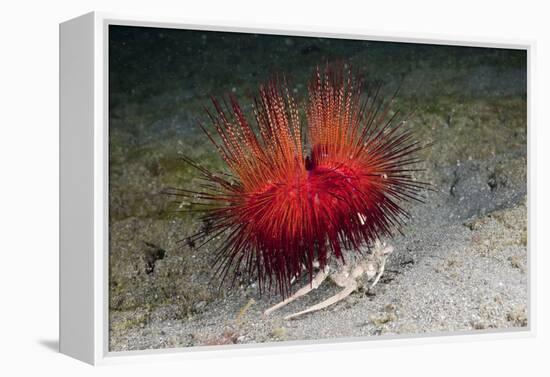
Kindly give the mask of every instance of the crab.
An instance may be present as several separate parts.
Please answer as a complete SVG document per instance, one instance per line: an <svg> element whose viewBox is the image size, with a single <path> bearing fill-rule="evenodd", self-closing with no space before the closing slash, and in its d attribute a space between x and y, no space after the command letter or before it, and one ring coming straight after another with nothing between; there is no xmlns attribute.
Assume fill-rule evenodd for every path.
<svg viewBox="0 0 550 377"><path fill-rule="evenodd" d="M369 287L370 290L378 283L384 271L387 258L395 249L391 246L377 240L370 252L362 253L360 257L353 259L348 263L338 262L336 266L332 267L328 264L318 271L309 284L301 288L289 297L264 311L265 318L275 311L316 289L328 278L338 286L343 288L340 292L332 296L321 302L306 309L284 317L285 320L293 319L303 315L321 310L330 306L344 299L357 290L362 286L363 276L366 275L366 282L372 281ZM316 262L316 269L320 265Z"/></svg>

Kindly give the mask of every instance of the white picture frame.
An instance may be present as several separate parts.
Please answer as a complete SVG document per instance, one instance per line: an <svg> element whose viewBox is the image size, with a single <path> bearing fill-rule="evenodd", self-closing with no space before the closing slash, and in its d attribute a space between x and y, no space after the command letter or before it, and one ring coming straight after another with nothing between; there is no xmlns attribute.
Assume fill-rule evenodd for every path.
<svg viewBox="0 0 550 377"><path fill-rule="evenodd" d="M279 353L311 350L346 349L353 347L378 347L386 345L404 345L409 343L438 342L525 337L534 337L536 322L533 298L534 267L534 253L528 244L529 297L528 326L519 330L501 330L484 333L436 334L421 337L417 336L368 338L354 338L349 340L288 342L273 344L217 346L121 352L110 352L108 346L108 140L108 25L127 25L215 31L230 31L307 36L484 47L523 49L527 51L527 91L529 97L531 86L532 56L535 46L533 41L445 38L433 35L367 32L363 30L296 28L281 25L229 24L190 24L183 20L152 18L93 12L60 24L60 352L91 364L107 364L140 360L196 358L251 354ZM528 146L532 140L531 104L528 100ZM528 197L531 197L531 153L528 147ZM528 222L531 226L531 204L529 200Z"/></svg>

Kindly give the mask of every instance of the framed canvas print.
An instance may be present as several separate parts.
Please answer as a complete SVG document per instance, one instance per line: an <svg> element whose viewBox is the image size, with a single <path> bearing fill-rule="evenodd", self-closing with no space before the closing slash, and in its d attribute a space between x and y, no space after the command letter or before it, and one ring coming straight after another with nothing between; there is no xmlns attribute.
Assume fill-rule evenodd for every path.
<svg viewBox="0 0 550 377"><path fill-rule="evenodd" d="M339 347L351 344L363 346L452 337L524 336L532 333L528 174L530 42L437 40L407 35L363 35L343 30L296 30L251 28L241 25L192 25L176 22L91 13L60 25L60 346L61 352L93 364L132 359Z"/></svg>

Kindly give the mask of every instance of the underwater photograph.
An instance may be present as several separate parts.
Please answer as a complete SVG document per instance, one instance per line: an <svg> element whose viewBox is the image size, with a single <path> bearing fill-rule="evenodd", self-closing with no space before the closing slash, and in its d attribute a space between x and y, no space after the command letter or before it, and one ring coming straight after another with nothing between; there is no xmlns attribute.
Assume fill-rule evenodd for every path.
<svg viewBox="0 0 550 377"><path fill-rule="evenodd" d="M110 25L108 30L109 166L109 351L123 351L295 341L336 341L527 330L529 326L527 203L527 50L263 34Z"/></svg>

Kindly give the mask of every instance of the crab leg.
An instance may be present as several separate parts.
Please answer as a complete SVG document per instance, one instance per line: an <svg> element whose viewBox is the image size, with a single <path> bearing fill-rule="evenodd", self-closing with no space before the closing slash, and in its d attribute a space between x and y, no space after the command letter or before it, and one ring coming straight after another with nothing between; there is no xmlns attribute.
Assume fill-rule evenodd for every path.
<svg viewBox="0 0 550 377"><path fill-rule="evenodd" d="M315 305L314 305L307 309L284 317L285 320L295 318L304 314L314 312L323 309L336 303L342 300L348 296L357 289L357 283L354 278L350 278L347 283L344 289L335 295Z"/></svg>
<svg viewBox="0 0 550 377"><path fill-rule="evenodd" d="M381 266L380 266L379 270L380 270L378 274L373 282L370 287L372 289L378 282L384 272L386 260L385 256L382 260Z"/></svg>
<svg viewBox="0 0 550 377"><path fill-rule="evenodd" d="M274 311L284 306L300 297L301 297L313 290L319 287L320 284L327 278L328 268L326 270L322 270L318 272L312 280L311 283L303 287L297 291L291 296L279 303L275 305L264 311L264 316L267 316Z"/></svg>

